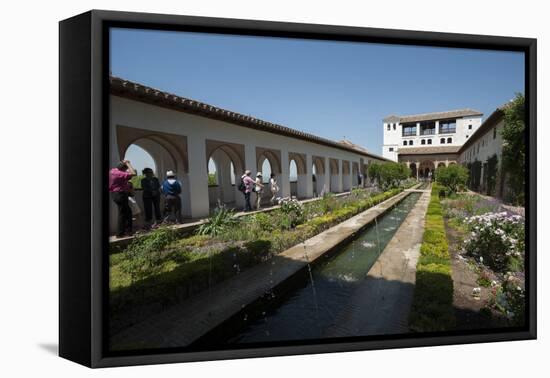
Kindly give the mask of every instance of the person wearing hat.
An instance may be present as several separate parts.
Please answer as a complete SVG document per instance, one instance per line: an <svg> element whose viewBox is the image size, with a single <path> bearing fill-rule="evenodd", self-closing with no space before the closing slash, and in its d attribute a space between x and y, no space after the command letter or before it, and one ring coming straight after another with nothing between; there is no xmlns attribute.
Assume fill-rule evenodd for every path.
<svg viewBox="0 0 550 378"><path fill-rule="evenodd" d="M145 213L145 221L148 226L151 224L153 217L153 210L154 212L155 223L160 223L162 219L160 209L160 184L158 179L151 168L144 168L142 172L144 177L141 181L142 195L143 202Z"/></svg>
<svg viewBox="0 0 550 378"><path fill-rule="evenodd" d="M131 178L136 175L136 171L132 166L129 160L123 160L118 163L117 167L111 169L109 173L109 191L113 200L117 206L118 212L117 237L123 237L125 234L132 235L132 212L128 201L131 190L130 181Z"/></svg>
<svg viewBox="0 0 550 378"><path fill-rule="evenodd" d="M258 172L256 176L255 184L256 202L256 210L260 210L261 199L264 186L263 184L262 173Z"/></svg>
<svg viewBox="0 0 550 378"><path fill-rule="evenodd" d="M161 189L165 197L165 220L171 221L175 218L176 222L181 223L182 219L181 214L181 200L180 195L182 191L182 185L176 178L176 174L170 170L166 172L166 178L163 183Z"/></svg>
<svg viewBox="0 0 550 378"><path fill-rule="evenodd" d="M244 193L245 203L245 207L244 211L247 212L252 210L250 199L251 192L253 191L254 184L254 180L250 177L251 175L251 171L249 170L245 170L245 172L241 177L241 182L239 186L239 190Z"/></svg>

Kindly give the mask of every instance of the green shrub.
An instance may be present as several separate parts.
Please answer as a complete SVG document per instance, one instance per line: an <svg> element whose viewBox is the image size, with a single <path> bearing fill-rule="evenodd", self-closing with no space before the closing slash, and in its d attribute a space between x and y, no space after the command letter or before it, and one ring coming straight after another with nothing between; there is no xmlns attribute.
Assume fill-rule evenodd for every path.
<svg viewBox="0 0 550 378"><path fill-rule="evenodd" d="M368 169L369 177L379 183L380 187L385 190L393 188L397 188L402 181L407 179L411 174L410 168L407 167L404 163L390 162L385 162L383 163L374 163L370 164Z"/></svg>
<svg viewBox="0 0 550 378"><path fill-rule="evenodd" d="M165 248L175 240L176 234L173 229L166 227L161 227L147 234L136 237L126 249L122 258L123 262L119 269L130 276L132 282L142 279L155 272L162 265Z"/></svg>
<svg viewBox="0 0 550 378"><path fill-rule="evenodd" d="M274 221L273 217L264 212L260 212L251 217L252 222L254 222L260 230L265 231L271 231L275 228Z"/></svg>
<svg viewBox="0 0 550 378"><path fill-rule="evenodd" d="M234 210L228 209L224 206L219 206L214 210L214 214L206 220L206 222L200 225L197 231L198 235L209 235L215 237L220 235L224 232L230 227L238 223L239 219L234 216Z"/></svg>
<svg viewBox="0 0 550 378"><path fill-rule="evenodd" d="M451 193L456 193L460 187L465 186L468 181L469 174L467 169L461 165L456 164L452 164L447 167L442 166L437 168L435 175L437 183L438 183L444 186L447 192Z"/></svg>

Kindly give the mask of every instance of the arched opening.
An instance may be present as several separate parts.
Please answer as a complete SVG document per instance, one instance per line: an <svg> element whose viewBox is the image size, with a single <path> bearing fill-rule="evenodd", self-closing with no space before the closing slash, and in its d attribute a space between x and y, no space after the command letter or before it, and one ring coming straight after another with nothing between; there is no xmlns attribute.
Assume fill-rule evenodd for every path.
<svg viewBox="0 0 550 378"><path fill-rule="evenodd" d="M411 177L416 178L417 178L417 171L418 167L417 167L416 163L412 163L409 165L411 173Z"/></svg>
<svg viewBox="0 0 550 378"><path fill-rule="evenodd" d="M445 138L441 138L440 140L440 144L445 144Z"/></svg>
<svg viewBox="0 0 550 378"><path fill-rule="evenodd" d="M413 145L413 140L409 140L409 144L408 142L409 146L411 146Z"/></svg>
<svg viewBox="0 0 550 378"><path fill-rule="evenodd" d="M151 168L156 176L158 175L157 166L155 160L151 154L145 149L134 143L129 146L125 153L123 160L129 160L137 172L137 176L132 178L131 182L135 190L141 190L141 180L144 176L142 171L146 168Z"/></svg>
<svg viewBox="0 0 550 378"><path fill-rule="evenodd" d="M349 161L342 161L342 190L345 191L349 191L351 190L352 182L351 172L350 163Z"/></svg>
<svg viewBox="0 0 550 378"><path fill-rule="evenodd" d="M258 172L262 172L262 182L265 186L262 194L261 203L262 205L270 203L272 195L269 184L271 175L273 173L280 189L278 195L278 196L282 196L283 184L281 176L281 168L279 152L275 150L263 149L259 151L257 149L257 158Z"/></svg>
<svg viewBox="0 0 550 378"><path fill-rule="evenodd" d="M352 162L352 171L351 175L352 187L356 187L360 185L359 172L360 174L359 167L359 163L355 162Z"/></svg>
<svg viewBox="0 0 550 378"><path fill-rule="evenodd" d="M427 142L428 145L431 145L432 143L432 139L428 139Z"/></svg>
<svg viewBox="0 0 550 378"><path fill-rule="evenodd" d="M217 186L218 184L218 172L215 161L211 156L208 162L208 185L211 186Z"/></svg>
<svg viewBox="0 0 550 378"><path fill-rule="evenodd" d="M269 159L265 158L263 161L261 166L262 180L263 183L269 183L269 181L272 171L271 162L270 164Z"/></svg>
<svg viewBox="0 0 550 378"><path fill-rule="evenodd" d="M289 165L289 174L290 190L291 196L296 197L298 197L298 174L297 170L298 170L296 162L294 159L291 159Z"/></svg>
<svg viewBox="0 0 550 378"><path fill-rule="evenodd" d="M435 169L435 165L434 162L430 161L424 161L420 163L419 171L418 169L419 174L419 178L426 179L431 178L433 175Z"/></svg>
<svg viewBox="0 0 550 378"><path fill-rule="evenodd" d="M244 208L244 195L237 189L240 182L240 178L244 173L244 145L212 140L206 140L206 148L205 161L208 166L209 175L214 173L211 161L214 161L215 168L216 186L208 185L208 199L210 210L211 210L221 203L230 208Z"/></svg>
<svg viewBox="0 0 550 378"><path fill-rule="evenodd" d="M236 152L227 146L221 145L214 149L208 158L208 189L209 205L211 210L215 208L220 203L229 208L237 208L243 206L244 202L243 196L238 192L238 188L235 184L237 175L237 169L242 170L241 163Z"/></svg>
<svg viewBox="0 0 550 378"><path fill-rule="evenodd" d="M447 144L452 144L452 138L450 137L448 138L447 139Z"/></svg>
<svg viewBox="0 0 550 378"><path fill-rule="evenodd" d="M308 189L309 184L308 181L309 180L306 167L306 155L301 153L289 152L289 170L290 188L291 196L294 196L300 199L308 198L312 196L312 192L313 188Z"/></svg>
<svg viewBox="0 0 550 378"><path fill-rule="evenodd" d="M322 195L326 191L330 189L328 188L324 189L325 183L324 160L323 158L317 157L312 157L312 179L313 193L314 197Z"/></svg>
<svg viewBox="0 0 550 378"><path fill-rule="evenodd" d="M234 165L232 161L231 161L230 165L230 169L231 185L233 185L234 187L236 180L235 182L236 173Z"/></svg>
<svg viewBox="0 0 550 378"><path fill-rule="evenodd" d="M445 167L445 163L443 162L439 162L437 167L439 168L440 167Z"/></svg>
<svg viewBox="0 0 550 378"><path fill-rule="evenodd" d="M163 139L158 139L153 136L143 137L134 140L129 134L126 143L119 142L119 150L123 160L129 160L137 172L136 176L132 178L131 182L134 188L134 198L141 211L140 213L134 216L133 229L138 230L145 226L145 209L141 181L144 177L143 170L150 167L161 185L165 177L166 171L171 170L175 172L179 180L183 182L187 179L186 173L183 168L184 165L182 160L176 160L171 150L165 148L170 144L164 144ZM114 234L116 230L117 209L114 203L110 203L109 217L109 225L110 233ZM188 188L184 186L182 192L182 212L186 217L190 216L190 211L189 206L185 206L189 201L189 192ZM164 199L161 195L160 202L160 208L164 209ZM110 163L114 166L116 162Z"/></svg>
<svg viewBox="0 0 550 378"><path fill-rule="evenodd" d="M330 171L330 186L329 190L334 193L338 193L342 191L342 184L339 169L339 165L338 160L334 159L330 159L329 165Z"/></svg>

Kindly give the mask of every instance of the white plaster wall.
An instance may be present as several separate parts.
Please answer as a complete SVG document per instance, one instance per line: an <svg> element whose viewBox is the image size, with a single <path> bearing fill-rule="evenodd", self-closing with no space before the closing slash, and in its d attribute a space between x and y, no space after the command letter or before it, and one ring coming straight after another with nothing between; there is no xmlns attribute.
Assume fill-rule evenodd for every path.
<svg viewBox="0 0 550 378"><path fill-rule="evenodd" d="M398 157L397 154L397 150L400 145L402 132L401 129L401 125L397 122L383 122L383 157L396 161ZM388 125L390 125L390 130L388 130ZM395 130L393 129L395 124ZM394 151L390 151L391 148Z"/></svg>
<svg viewBox="0 0 550 378"><path fill-rule="evenodd" d="M111 144L110 149L112 166L119 160L116 136L116 125L157 131L186 136L188 142L189 164L189 177L182 177L185 189L188 193L187 199L189 203L184 203L184 212L186 207L193 218L207 217L209 206L209 190L205 190L207 186L207 166L205 146L206 139L245 145L245 160L246 168L252 170L255 176L255 147L269 148L281 151L282 174L278 178L282 196L290 194L289 169L288 151L292 151L304 154L309 162L312 155L337 159L341 165L341 160L357 161L365 155L327 146L244 127L225 122L163 108L111 95ZM342 191L342 178L339 174L334 180L334 191ZM327 177L318 176L318 192L322 181L328 186ZM307 181L311 181L311 167L309 167L306 177ZM236 175L238 181L241 175L238 171ZM310 189L312 184L306 184Z"/></svg>
<svg viewBox="0 0 550 378"><path fill-rule="evenodd" d="M483 163L489 158L497 153L499 166L501 161L503 140L502 139L501 132L504 125L504 121L501 121L481 136L470 146L462 151L458 160L462 163L468 163L477 160ZM495 139L493 135L495 127L497 131Z"/></svg>
<svg viewBox="0 0 550 378"><path fill-rule="evenodd" d="M482 117L471 117L469 118L457 119L457 131L455 136L453 139L453 145L463 145L469 137L471 137L477 129L478 129L482 122ZM472 125L472 129L467 128L470 125Z"/></svg>

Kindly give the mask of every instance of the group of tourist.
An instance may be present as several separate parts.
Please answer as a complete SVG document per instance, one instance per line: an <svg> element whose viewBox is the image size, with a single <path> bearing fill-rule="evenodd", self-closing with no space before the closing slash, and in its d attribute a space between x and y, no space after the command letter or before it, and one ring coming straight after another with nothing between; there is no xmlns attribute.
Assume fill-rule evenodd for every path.
<svg viewBox="0 0 550 378"><path fill-rule="evenodd" d="M241 178L241 182L238 189L244 194L245 204L244 212L252 211L251 201L251 193L254 192L256 196L255 207L258 211L261 207L261 201L265 186L263 180L262 172L257 172L255 181L251 176L251 171L247 169ZM270 174L269 187L271 193L271 197L270 201L272 205L274 205L279 189L276 179L275 174Z"/></svg>
<svg viewBox="0 0 550 378"><path fill-rule="evenodd" d="M180 195L182 191L182 184L176 177L175 173L170 170L166 172L166 178L161 184L151 168L146 168L142 170L143 177L141 183L143 207L145 211L145 227L151 227L164 222L173 222L182 223L182 208ZM133 218L141 211L135 199L134 189L131 180L137 173L136 169L132 166L129 160L123 160L116 167L111 169L109 173L109 191L118 211L117 231L116 237L128 236L133 234ZM252 211L251 194L255 193L255 209L260 211L262 198L266 184L264 184L262 173L258 172L254 180L251 176L251 171L247 169L241 178L241 182L238 189L243 193L245 201L245 212ZM269 183L269 189L271 194L270 203L275 206L279 189L275 174L271 173ZM161 214L160 206L161 196L164 196L164 214Z"/></svg>
<svg viewBox="0 0 550 378"><path fill-rule="evenodd" d="M181 212L182 208L180 195L182 191L182 185L172 170L166 171L166 178L161 185L159 180L154 174L152 168L146 168L142 170L143 177L141 182L143 206L145 213L145 223L147 227L153 226L162 222L176 222L180 223L182 220ZM123 160L116 167L111 169L109 175L109 192L118 209L117 237L121 237L127 235L132 235L133 231L133 216L140 213L139 206L134 198L134 189L130 180L138 174L135 169L128 160ZM161 215L160 204L161 195L164 195L164 217ZM155 221L153 224L153 215Z"/></svg>

